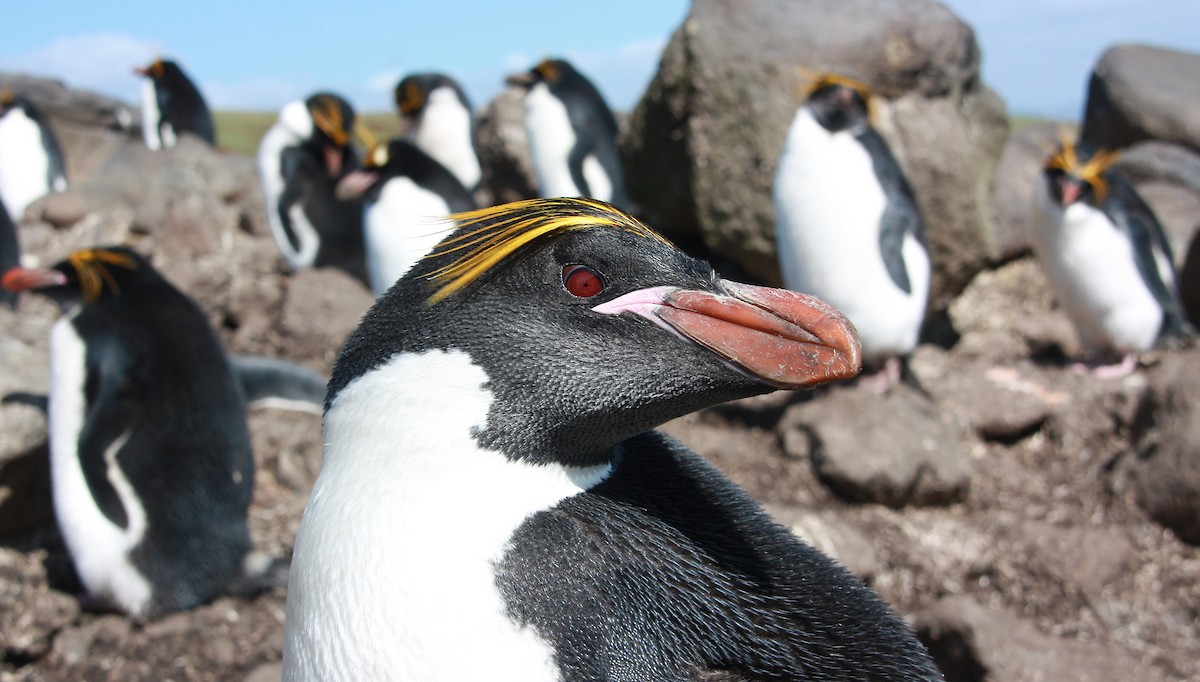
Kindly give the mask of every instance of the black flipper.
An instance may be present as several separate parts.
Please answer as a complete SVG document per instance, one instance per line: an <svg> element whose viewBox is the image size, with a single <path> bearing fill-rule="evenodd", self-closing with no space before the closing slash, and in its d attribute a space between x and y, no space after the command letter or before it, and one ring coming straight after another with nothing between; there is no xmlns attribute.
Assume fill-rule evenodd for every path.
<svg viewBox="0 0 1200 682"><path fill-rule="evenodd" d="M1132 242L1136 266L1143 280L1163 311L1163 319L1158 341L1194 336L1195 330L1187 320L1176 284L1177 277L1172 249L1163 229L1153 212L1132 186L1119 174L1110 171L1106 176L1110 191L1101 208L1117 228L1126 233ZM1169 264L1170 272L1165 274L1160 269L1160 259Z"/></svg>
<svg viewBox="0 0 1200 682"><path fill-rule="evenodd" d="M886 208L881 219L880 248L886 269L894 283L907 294L913 291L903 258L902 248L906 234L912 234L922 246L927 248L925 228L914 194L893 154L881 136L872 129L868 129L856 136L872 158L874 169L886 198Z"/></svg>
<svg viewBox="0 0 1200 682"><path fill-rule="evenodd" d="M238 378L249 407L265 406L319 413L323 410L326 391L327 378L317 372L296 363L281 359L256 356L231 356L230 362L235 374Z"/></svg>

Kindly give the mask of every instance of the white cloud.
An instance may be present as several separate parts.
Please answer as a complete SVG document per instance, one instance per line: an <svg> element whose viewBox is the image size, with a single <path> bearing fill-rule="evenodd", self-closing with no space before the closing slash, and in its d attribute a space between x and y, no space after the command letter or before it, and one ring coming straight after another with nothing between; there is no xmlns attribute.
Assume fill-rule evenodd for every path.
<svg viewBox="0 0 1200 682"><path fill-rule="evenodd" d="M377 93L385 93L390 96L397 83L403 77L404 73L398 70L390 70L375 74L367 79L363 86L368 92Z"/></svg>
<svg viewBox="0 0 1200 682"><path fill-rule="evenodd" d="M10 71L63 80L71 87L94 91L131 102L137 101L141 80L132 73L132 68L146 65L161 54L161 45L122 34L107 33L60 38L45 46L23 54L0 57L0 70Z"/></svg>
<svg viewBox="0 0 1200 682"><path fill-rule="evenodd" d="M294 83L273 79L257 79L229 83L214 81L206 81L197 84L211 109L244 110L277 110L287 103L307 97L310 93L305 88Z"/></svg>

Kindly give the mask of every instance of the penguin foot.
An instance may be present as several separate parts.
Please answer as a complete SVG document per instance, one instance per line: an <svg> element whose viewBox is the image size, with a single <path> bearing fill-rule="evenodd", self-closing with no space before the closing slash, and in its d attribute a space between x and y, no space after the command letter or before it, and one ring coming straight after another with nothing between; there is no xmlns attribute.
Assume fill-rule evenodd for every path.
<svg viewBox="0 0 1200 682"><path fill-rule="evenodd" d="M902 381L903 369L901 359L897 357L890 357L885 360L883 368L872 374L861 376L859 380L872 394L881 396L885 394L894 386Z"/></svg>
<svg viewBox="0 0 1200 682"><path fill-rule="evenodd" d="M1138 359L1135 353L1127 353L1120 362L1111 364L1102 364L1096 361L1091 362L1075 363L1071 367L1076 374L1089 374L1097 379L1106 380L1120 379L1129 376L1137 367Z"/></svg>

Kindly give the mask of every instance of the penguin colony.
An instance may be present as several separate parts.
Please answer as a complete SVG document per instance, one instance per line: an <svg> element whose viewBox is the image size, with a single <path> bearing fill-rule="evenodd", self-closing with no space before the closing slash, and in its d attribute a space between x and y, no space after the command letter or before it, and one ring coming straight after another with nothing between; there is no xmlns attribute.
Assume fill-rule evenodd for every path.
<svg viewBox="0 0 1200 682"><path fill-rule="evenodd" d="M324 398L325 461L297 537L288 594L283 676L288 680L475 679L519 675L521 679L941 679L921 644L879 598L850 574L773 522L748 496L687 448L652 429L669 419L730 399L852 378L864 362L881 368L885 387L900 379L900 363L918 342L930 290L931 260L917 201L886 141L871 125L872 98L867 85L834 73L812 80L788 130L774 184L779 259L787 291L731 282L684 254L633 217L616 144L617 121L592 83L564 59L548 59L506 81L524 90L527 136L540 199L479 210L474 197L483 176L475 146L475 115L462 87L443 73L411 74L394 89L404 137L379 144L359 125L350 102L329 91L286 105L260 145L258 163L272 234L290 269L336 266L369 283L378 298L340 354ZM143 619L194 606L265 577L266 564L251 548L245 516L255 478L244 412L247 398L316 403L322 380L267 361L227 358L200 309L136 252L119 246L80 250L49 269L22 268L17 227L29 202L67 186L62 153L42 114L20 95L0 92L0 261L5 303L15 306L18 292L43 293L64 307L51 336L50 430L55 514L88 599ZM1169 245L1146 203L1111 168L1114 155L1064 142L1044 168L1044 222L1033 236L1035 249L1094 366L1117 359L1113 376L1133 370L1134 353L1193 332L1181 313ZM199 90L174 61L160 60L135 71L144 78L143 135L149 149L168 150L186 133L215 145L213 120ZM361 163L351 138L357 131L365 149ZM164 472L162 453L180 454Z"/></svg>

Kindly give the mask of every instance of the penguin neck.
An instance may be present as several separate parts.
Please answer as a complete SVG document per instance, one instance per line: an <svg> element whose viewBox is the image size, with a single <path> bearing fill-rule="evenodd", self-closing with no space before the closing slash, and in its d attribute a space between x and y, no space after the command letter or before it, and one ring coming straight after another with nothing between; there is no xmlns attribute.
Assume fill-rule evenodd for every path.
<svg viewBox="0 0 1200 682"><path fill-rule="evenodd" d="M430 94L425 110L418 121L409 131L407 137L416 145L452 172L468 190L474 189L480 182L481 170L472 140L471 113L465 108L452 88L445 87L436 89Z"/></svg>
<svg viewBox="0 0 1200 682"><path fill-rule="evenodd" d="M610 467L583 469L519 462L479 446L471 433L486 421L492 397L485 387L488 376L462 351L405 352L349 382L331 401L325 416L325 459L297 535L290 577L284 668L309 673L312 679L328 678L330 661L355 661L357 678L483 679L484 671L465 669L486 664L470 656L434 657L427 652L459 650L463 619L493 634L480 640L503 659L519 659L521 667L549 665L545 647L530 630L514 631L495 583L495 567L515 531L527 518L602 481ZM336 590L327 589L330 573L354 577Z"/></svg>
<svg viewBox="0 0 1200 682"><path fill-rule="evenodd" d="M325 415L327 449L321 477L362 476L375 481L389 479L427 491L440 487L430 482L436 479L450 487L493 488L491 493L473 492L491 497L513 499L512 484L542 488L517 497L530 513L602 482L612 470L611 462L589 467L575 467L554 463L534 464L516 460L480 444L476 434L486 426L493 399L486 372L461 350L402 353L351 382L333 398ZM412 491L418 497L427 493Z"/></svg>

